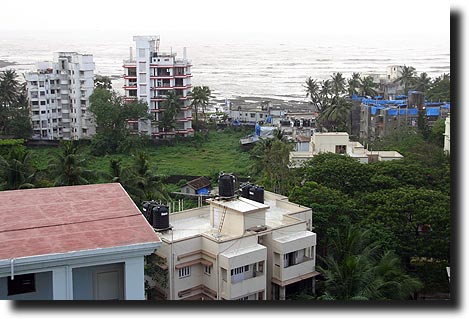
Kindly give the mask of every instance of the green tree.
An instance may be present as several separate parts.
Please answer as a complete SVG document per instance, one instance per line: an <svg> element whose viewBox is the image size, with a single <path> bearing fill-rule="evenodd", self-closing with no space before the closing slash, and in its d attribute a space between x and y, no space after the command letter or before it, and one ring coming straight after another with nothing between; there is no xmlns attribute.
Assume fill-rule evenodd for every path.
<svg viewBox="0 0 469 319"><path fill-rule="evenodd" d="M415 78L415 82L414 89L425 93L427 91L431 84L431 78L429 78L427 73L423 72L419 74L419 76Z"/></svg>
<svg viewBox="0 0 469 319"><path fill-rule="evenodd" d="M352 104L350 100L344 97L334 96L330 102L328 106L319 116L317 120L321 123L325 125L329 130L338 131L347 131L350 115Z"/></svg>
<svg viewBox="0 0 469 319"><path fill-rule="evenodd" d="M291 202L297 203L311 208L313 212L312 223L314 231L317 235L317 251L318 255L327 256L327 248L330 235L334 230L351 222L356 222L358 217L355 205L355 201L349 198L349 196L337 190L326 187L312 181L307 181L302 185L298 185L293 188L289 196Z"/></svg>
<svg viewBox="0 0 469 319"><path fill-rule="evenodd" d="M313 181L318 183L331 189L335 189L349 195L353 195L358 192L366 192L370 190L370 181L371 173L368 167L357 160L346 155L342 155L331 153L322 153L317 155L305 163L301 170L301 173L307 181Z"/></svg>
<svg viewBox="0 0 469 319"><path fill-rule="evenodd" d="M385 300L389 299L400 300L409 299L412 293L417 291L422 286L419 280L408 275L401 266L399 258L393 253L389 251L383 253L378 245L370 241L369 232L354 226L347 226L334 231L329 254L326 258L322 258L325 267L319 267L325 278L325 294L319 299L330 300Z"/></svg>
<svg viewBox="0 0 469 319"><path fill-rule="evenodd" d="M360 74L358 73L353 73L351 78L347 81L348 87L348 92L349 96L351 96L359 93L360 85Z"/></svg>
<svg viewBox="0 0 469 319"><path fill-rule="evenodd" d="M370 96L372 97L376 95L377 93L376 89L378 84L374 83L372 76L367 76L365 77L360 79L360 95L365 96Z"/></svg>
<svg viewBox="0 0 469 319"><path fill-rule="evenodd" d="M343 74L339 72L335 73L331 76L331 84L333 93L335 96L339 96L343 94L346 90L345 88L346 86L345 78L341 75Z"/></svg>
<svg viewBox="0 0 469 319"><path fill-rule="evenodd" d="M176 117L180 110L180 96L173 91L169 91L167 94L162 107L164 110L163 114L160 117L159 122L160 130L167 132L173 131L176 127Z"/></svg>
<svg viewBox="0 0 469 319"><path fill-rule="evenodd" d="M281 132L278 132L273 139L262 139L257 142L251 153L256 160L253 168L255 173L259 177L261 184L271 191L282 194L286 194L290 191L292 179L292 177L289 166L290 153L293 149L293 145L287 142Z"/></svg>
<svg viewBox="0 0 469 319"><path fill-rule="evenodd" d="M401 74L398 78L394 80L394 83L399 83L400 85L404 85L404 94L407 95L409 90L416 80L416 70L414 67L410 66L409 67L404 65L402 68Z"/></svg>
<svg viewBox="0 0 469 319"><path fill-rule="evenodd" d="M198 125L198 118L199 108L202 108L202 113L205 121L205 110L207 105L208 105L211 92L208 86L196 86L192 89L191 98L192 100L191 105L194 109L195 115L195 122L196 128Z"/></svg>
<svg viewBox="0 0 469 319"><path fill-rule="evenodd" d="M106 76L98 75L96 75L94 81L94 87L96 88L108 90L112 90L112 83L110 77Z"/></svg>
<svg viewBox="0 0 469 319"><path fill-rule="evenodd" d="M94 115L97 127L97 133L93 139L93 153L96 155L102 155L108 153L113 153L117 152L124 141L129 137L130 133L128 125L128 120L133 120L148 119L148 104L136 101L129 103L124 102L122 97L115 92L100 88L96 88L90 98L90 110Z"/></svg>
<svg viewBox="0 0 469 319"><path fill-rule="evenodd" d="M35 187L37 169L33 164L30 152L21 147L12 147L7 156L0 156L0 189L5 190L9 190Z"/></svg>
<svg viewBox="0 0 469 319"><path fill-rule="evenodd" d="M148 154L140 151L132 155L133 161L131 165L123 175L120 180L121 183L127 191L136 204L139 205L144 201L151 200L163 200L168 201L169 197L164 188L161 177L152 173L153 170L150 167L150 162Z"/></svg>
<svg viewBox="0 0 469 319"><path fill-rule="evenodd" d="M30 121L27 96L25 84L20 84L17 78L18 76L14 70L7 70L0 73L0 134L12 135L17 138L30 138L32 131Z"/></svg>
<svg viewBox="0 0 469 319"><path fill-rule="evenodd" d="M451 93L450 74L444 74L441 76L436 78L431 84L429 88L426 93L426 98L431 101L440 101L445 102L446 100L448 103L451 99Z"/></svg>
<svg viewBox="0 0 469 319"><path fill-rule="evenodd" d="M86 159L81 154L81 149L77 142L65 140L61 142L60 150L50 162L48 166L51 176L55 176L54 183L55 186L65 186L89 184L94 176L94 172L90 170L86 169Z"/></svg>
<svg viewBox="0 0 469 319"><path fill-rule="evenodd" d="M311 103L315 106L317 111L322 111L322 101L320 97L320 85L317 81L317 80L313 79L309 76L305 83L304 87L306 92L306 97L310 97Z"/></svg>

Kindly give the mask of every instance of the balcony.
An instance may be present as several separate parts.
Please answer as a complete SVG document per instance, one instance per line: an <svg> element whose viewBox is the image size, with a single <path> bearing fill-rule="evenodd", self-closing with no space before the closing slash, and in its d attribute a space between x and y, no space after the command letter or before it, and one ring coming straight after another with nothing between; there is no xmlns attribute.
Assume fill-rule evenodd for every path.
<svg viewBox="0 0 469 319"><path fill-rule="evenodd" d="M304 257L302 262L286 267L282 267L279 265L275 264L273 270L273 278L280 282L284 282L310 274L315 272L315 262L314 258Z"/></svg>
<svg viewBox="0 0 469 319"><path fill-rule="evenodd" d="M262 273L256 272L254 277L246 279L237 279L233 282L232 278L228 279L232 282L228 282L222 279L222 287L221 296L226 299L235 299L245 295L254 293L260 290L266 290L266 276Z"/></svg>

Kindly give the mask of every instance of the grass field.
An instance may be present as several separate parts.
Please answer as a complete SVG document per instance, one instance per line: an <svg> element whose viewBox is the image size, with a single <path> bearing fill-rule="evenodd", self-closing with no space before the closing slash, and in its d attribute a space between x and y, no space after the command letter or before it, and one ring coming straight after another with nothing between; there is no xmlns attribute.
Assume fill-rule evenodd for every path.
<svg viewBox="0 0 469 319"><path fill-rule="evenodd" d="M206 140L201 142L198 146L191 140L182 140L176 141L170 145L149 146L142 149L151 157L151 166L155 174L162 175L171 175L175 174L188 175L202 175L213 176L221 171L234 173L239 176L246 176L250 175L250 168L253 162L248 153L241 150L239 144L239 139L249 133L249 131L234 131L230 129L222 131L210 131ZM132 161L132 154L121 154L109 155L98 157L91 155L90 150L88 146L83 146L83 155L87 160L88 168L97 172L107 172L109 168L109 162L111 158L120 158L124 166L129 165ZM44 148L31 148L35 164L38 169L45 169L52 156L60 150L53 147L46 147Z"/></svg>

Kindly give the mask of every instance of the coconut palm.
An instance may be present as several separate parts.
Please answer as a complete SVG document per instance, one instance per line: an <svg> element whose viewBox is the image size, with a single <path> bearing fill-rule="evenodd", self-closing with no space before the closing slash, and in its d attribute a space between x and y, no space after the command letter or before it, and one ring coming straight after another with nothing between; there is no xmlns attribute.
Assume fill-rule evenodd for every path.
<svg viewBox="0 0 469 319"><path fill-rule="evenodd" d="M139 152L132 155L133 160L132 164L125 173L121 181L127 191L133 200L138 204L146 200L168 200L169 197L163 186L160 176L154 175L150 166L149 156L144 152Z"/></svg>
<svg viewBox="0 0 469 319"><path fill-rule="evenodd" d="M369 230L363 230L356 226L349 225L345 227L334 230L327 258L320 257L324 265L318 267L325 278L325 294L319 299L332 300L375 300L394 299L401 300L410 298L411 294L422 287L420 281L406 274L401 266L399 258L392 252L381 253L379 244L370 242Z"/></svg>
<svg viewBox="0 0 469 319"><path fill-rule="evenodd" d="M94 171L86 169L86 159L80 155L80 147L73 141L62 141L61 143L60 150L50 162L47 169L50 171L52 176L55 176L54 185L57 186L61 186L78 185L89 184L94 175Z"/></svg>
<svg viewBox="0 0 469 319"><path fill-rule="evenodd" d="M195 120L196 126L198 123L198 118L199 106L200 108L201 106L204 119L205 121L205 109L208 104L211 92L208 86L195 86L192 91L191 97L192 99L192 103L190 104L194 107L195 115Z"/></svg>
<svg viewBox="0 0 469 319"><path fill-rule="evenodd" d="M414 89L418 91L425 92L427 91L431 84L431 79L432 78L428 77L427 73L423 72L415 79L415 84Z"/></svg>
<svg viewBox="0 0 469 319"><path fill-rule="evenodd" d="M415 81L416 75L416 70L414 67L410 66L408 67L404 65L402 68L401 74L395 81L394 79L394 83L399 83L400 85L404 85L404 94L408 95L408 91L411 86Z"/></svg>
<svg viewBox="0 0 469 319"><path fill-rule="evenodd" d="M321 106L319 92L319 85L320 85L316 80L309 77L305 82L304 89L305 87L306 93L306 97L310 97L311 101L312 104L316 106L317 110L320 111L322 110Z"/></svg>
<svg viewBox="0 0 469 319"><path fill-rule="evenodd" d="M17 75L15 70L5 70L0 73L0 107L5 107L15 102L18 96L19 88L19 83L17 79Z"/></svg>
<svg viewBox="0 0 469 319"><path fill-rule="evenodd" d="M173 91L169 91L166 96L166 98L162 106L165 110L160 119L160 126L165 132L172 131L176 126L176 117L180 110L181 103L180 102L180 96Z"/></svg>
<svg viewBox="0 0 469 319"><path fill-rule="evenodd" d="M374 82L372 77L371 76L367 76L365 77L360 79L360 81L361 95L366 96L375 96L377 92L375 89L376 87L377 89L377 84L375 83Z"/></svg>
<svg viewBox="0 0 469 319"><path fill-rule="evenodd" d="M345 92L345 79L340 72L336 72L338 73L334 73L331 77L331 81L332 91L335 96L338 96Z"/></svg>
<svg viewBox="0 0 469 319"><path fill-rule="evenodd" d="M6 157L0 156L0 189L5 190L9 190L35 187L35 183L37 170L32 163L31 153L21 148L12 148Z"/></svg>
<svg viewBox="0 0 469 319"><path fill-rule="evenodd" d="M346 129L350 115L352 104L350 100L344 97L338 97L334 96L330 104L318 117L318 121L327 127L328 125L330 129L341 130L346 130ZM329 123L330 125L325 124Z"/></svg>
<svg viewBox="0 0 469 319"><path fill-rule="evenodd" d="M360 74L358 73L353 73L351 78L347 81L348 87L348 92L349 96L359 93L358 91L360 87Z"/></svg>

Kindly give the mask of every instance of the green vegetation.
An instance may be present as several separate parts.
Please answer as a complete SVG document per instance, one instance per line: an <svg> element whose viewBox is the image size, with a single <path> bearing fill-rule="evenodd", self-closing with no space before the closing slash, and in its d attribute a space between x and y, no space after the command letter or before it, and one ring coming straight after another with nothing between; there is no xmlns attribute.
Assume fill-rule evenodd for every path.
<svg viewBox="0 0 469 319"><path fill-rule="evenodd" d="M17 138L31 138L32 130L30 122L28 104L25 85L21 85L18 80L18 76L15 70L7 70L0 72L0 134Z"/></svg>

